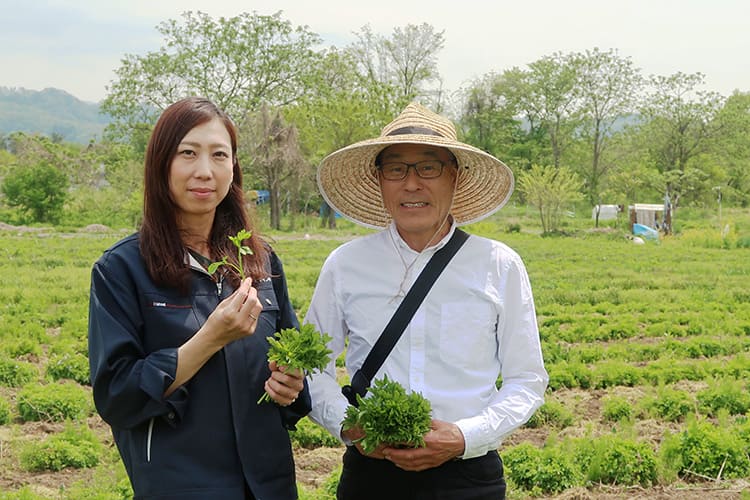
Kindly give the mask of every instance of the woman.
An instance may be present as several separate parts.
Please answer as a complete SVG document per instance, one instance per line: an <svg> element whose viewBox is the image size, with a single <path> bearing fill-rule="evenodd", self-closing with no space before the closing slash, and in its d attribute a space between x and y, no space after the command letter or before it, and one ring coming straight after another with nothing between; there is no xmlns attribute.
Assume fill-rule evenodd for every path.
<svg viewBox="0 0 750 500"><path fill-rule="evenodd" d="M292 451L287 431L310 410L310 396L301 373L289 373L267 361L267 337L284 328L299 327L288 295L281 261L256 233L242 243L253 251L237 262L237 249L228 237L251 228L245 212L235 127L229 117L208 99L188 97L169 106L158 120L145 153L144 219L139 232L111 246L93 266L90 297L89 352L92 388L97 410L110 426L137 498L297 499ZM225 257L242 266L247 277L243 282L231 266L221 266L213 276L207 272L208 265ZM275 403L256 403L266 390Z"/></svg>

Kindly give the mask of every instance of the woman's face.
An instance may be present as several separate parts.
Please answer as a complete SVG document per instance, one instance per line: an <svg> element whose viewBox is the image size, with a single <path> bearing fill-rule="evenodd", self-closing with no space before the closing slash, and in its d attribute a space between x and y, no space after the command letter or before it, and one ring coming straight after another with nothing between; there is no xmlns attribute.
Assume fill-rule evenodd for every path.
<svg viewBox="0 0 750 500"><path fill-rule="evenodd" d="M169 174L169 189L173 200L177 207L177 219L180 226L187 226L200 223L212 223L216 208L228 193L233 179L233 162L231 138L223 122L218 117L208 122L198 125L189 131L178 145L177 152L171 163Z"/></svg>

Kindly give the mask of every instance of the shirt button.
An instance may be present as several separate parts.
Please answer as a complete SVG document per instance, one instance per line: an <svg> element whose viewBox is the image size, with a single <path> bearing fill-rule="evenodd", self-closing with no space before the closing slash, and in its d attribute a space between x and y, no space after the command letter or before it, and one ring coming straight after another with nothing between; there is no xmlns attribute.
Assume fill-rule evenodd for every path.
<svg viewBox="0 0 750 500"><path fill-rule="evenodd" d="M175 414L174 412L170 412L167 414L167 418L170 420L174 420L175 416Z"/></svg>

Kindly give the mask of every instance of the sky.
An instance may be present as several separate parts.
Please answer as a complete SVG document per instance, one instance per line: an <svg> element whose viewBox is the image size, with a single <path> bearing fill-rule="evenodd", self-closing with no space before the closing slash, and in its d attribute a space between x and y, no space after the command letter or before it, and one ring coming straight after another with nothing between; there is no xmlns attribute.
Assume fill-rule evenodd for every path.
<svg viewBox="0 0 750 500"><path fill-rule="evenodd" d="M341 0L0 0L0 86L36 90L52 87L62 89L84 101L97 102L104 98L123 57L157 51L165 41L155 27L169 19L180 20L183 11L201 11L215 18L235 16L243 12L270 15L278 11L295 26L305 26L322 37L325 43L342 48L356 39L355 33L368 24L373 31L389 37L395 27L428 22L437 32L444 31L445 44L438 56L438 68L447 91L456 90L491 72L499 73L514 67L525 68L531 63L550 54L615 49L621 57L629 58L642 74L667 76L677 72L705 74L705 89L727 96L734 91L750 92L750 0L515 0L379 0L375 2Z"/></svg>

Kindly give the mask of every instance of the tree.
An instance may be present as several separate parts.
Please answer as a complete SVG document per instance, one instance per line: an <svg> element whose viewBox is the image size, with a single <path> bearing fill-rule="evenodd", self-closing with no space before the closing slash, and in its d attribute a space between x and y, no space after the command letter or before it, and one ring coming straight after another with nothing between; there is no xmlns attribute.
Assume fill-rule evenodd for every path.
<svg viewBox="0 0 750 500"><path fill-rule="evenodd" d="M347 50L331 49L325 53L315 75L308 94L294 104L284 109L284 117L298 129L301 150L311 164L316 165L331 152L363 139L376 136L384 124L390 121L400 111L389 98L382 85L366 78L351 69L355 66L354 54ZM311 169L307 176L302 177L302 195L309 201L320 198L315 185L315 172ZM323 217L320 225L336 228L335 212L322 200L320 206ZM304 187L309 184L310 188L307 192Z"/></svg>
<svg viewBox="0 0 750 500"><path fill-rule="evenodd" d="M281 190L285 181L291 180L290 192L293 196L298 193L298 184L308 164L301 155L296 128L285 123L279 109L272 109L264 103L258 112L247 116L241 134L240 146L244 154L243 163L249 163L249 168L259 172L269 191L270 217L270 228L280 230L281 212Z"/></svg>
<svg viewBox="0 0 750 500"><path fill-rule="evenodd" d="M709 148L709 154L704 158L705 162L711 165L717 165L721 170L721 176L714 179L714 189L713 195L717 197L717 190L726 202L733 202L745 207L750 204L750 92L741 93L737 92L728 97L716 118L717 123L722 131L711 144Z"/></svg>
<svg viewBox="0 0 750 500"><path fill-rule="evenodd" d="M614 132L613 126L617 120L634 111L636 93L641 85L641 79L639 72L630 59L619 57L614 49L604 52L594 49L583 53L573 54L570 59L576 74L576 83L573 92L579 101L583 121L581 131L584 138L588 141L591 159L588 169L583 169L589 201L592 205L599 204L601 181L611 165L602 159L608 142Z"/></svg>
<svg viewBox="0 0 750 500"><path fill-rule="evenodd" d="M509 73L498 74L490 73L477 80L464 92L462 113L458 123L465 141L504 160L508 164L517 165L522 168L527 168L532 162L531 146L533 129L526 133L518 116L519 112L510 98L508 77Z"/></svg>
<svg viewBox="0 0 750 500"><path fill-rule="evenodd" d="M551 151L551 164L556 167L560 166L564 150L578 119L577 101L573 89L577 83L575 69L570 62L570 57L559 53L554 53L531 63L526 71L515 68L504 72L505 87L504 92L509 101L527 121L532 136L540 129L546 135ZM539 163L544 158L536 158L535 161Z"/></svg>
<svg viewBox="0 0 750 500"><path fill-rule="evenodd" d="M114 123L107 132L112 136L122 138L144 135L144 126L148 131L162 110L175 101L188 95L200 95L211 99L236 119L248 115L264 101L274 105L283 105L293 102L306 92L308 75L317 66L318 56L314 49L321 39L305 27L295 27L281 17L281 11L269 16L244 13L234 17L214 19L202 12L185 12L181 23L173 19L160 24L157 29L164 37L164 45L159 51L140 55L126 55L116 73L116 79L108 88L108 94L100 108L113 117Z"/></svg>
<svg viewBox="0 0 750 500"><path fill-rule="evenodd" d="M683 197L694 198L712 187L705 170L702 165L692 164L694 160L707 150L710 142L722 132L720 121L715 120L724 100L717 92L695 90L704 83L704 76L700 73L691 74L677 73L668 77L652 76L650 80L652 91L641 107L641 112L646 120L640 128L643 141L658 170L664 179L664 191L670 196L672 204L676 209Z"/></svg>
<svg viewBox="0 0 750 500"><path fill-rule="evenodd" d="M64 173L46 161L40 161L30 166L18 166L5 177L2 186L2 191L6 198L7 204L12 207L18 207L25 218L31 222L56 222L59 218L61 210L65 201L68 184L68 180Z"/></svg>
<svg viewBox="0 0 750 500"><path fill-rule="evenodd" d="M523 172L519 175L518 184L518 189L524 196L528 203L538 208L542 225L543 233L550 233L556 231L559 226L561 212L566 205L580 200L582 196L580 192L581 184L576 174L565 167L545 167L534 164L529 171Z"/></svg>
<svg viewBox="0 0 750 500"><path fill-rule="evenodd" d="M392 96L399 109L418 97L429 98L431 92L426 86L431 82L441 82L437 68L437 55L444 45L444 31L436 32L431 25L424 23L418 26L410 24L394 29L390 39L373 33L369 25L365 25L356 35L358 39L349 48L357 63L358 72L373 82L376 82L392 92Z"/></svg>

